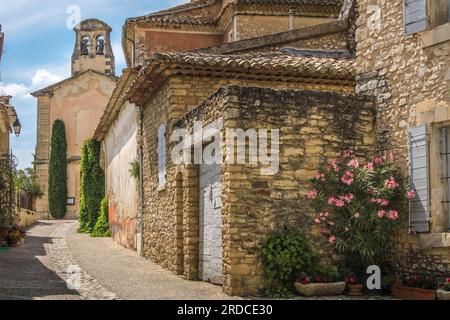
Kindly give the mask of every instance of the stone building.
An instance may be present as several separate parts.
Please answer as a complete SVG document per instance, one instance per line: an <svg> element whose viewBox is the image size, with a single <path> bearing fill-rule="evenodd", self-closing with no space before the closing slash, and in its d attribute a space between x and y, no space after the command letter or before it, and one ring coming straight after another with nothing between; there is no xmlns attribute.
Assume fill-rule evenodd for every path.
<svg viewBox="0 0 450 320"><path fill-rule="evenodd" d="M290 0L286 1L264 0L193 0L189 3L144 16L127 19L123 29L123 46L128 66L138 66L157 52L172 52L189 50L227 43L286 31L299 29L335 20L339 15L343 0Z"/></svg>
<svg viewBox="0 0 450 320"><path fill-rule="evenodd" d="M1 24L0 27L0 64L1 62L1 61L3 53L3 48L4 38L4 34L5 33L1 32Z"/></svg>
<svg viewBox="0 0 450 320"><path fill-rule="evenodd" d="M10 103L10 99L13 97L7 96L0 96L0 158L5 158L9 157L11 147L10 146L10 136L13 132L13 128L14 124L18 124L18 117L14 107Z"/></svg>
<svg viewBox="0 0 450 320"><path fill-rule="evenodd" d="M412 188L416 189L418 194L410 209L409 222L397 243L399 247L394 258L401 270L408 273L431 272L445 276L450 274L450 190L449 185L450 103L450 6L449 0L417 0L409 1L397 0L383 1L357 0L357 7L359 14L356 37L357 47L357 93L373 95L376 99L378 111L377 124L377 149L381 151L392 151L398 163L410 177Z"/></svg>
<svg viewBox="0 0 450 320"><path fill-rule="evenodd" d="M66 218L77 219L80 202L80 172L81 150L84 140L92 137L96 126L105 109L112 92L116 84L114 56L111 47L110 38L111 28L105 23L95 19L90 19L82 22L74 28L76 36L75 46L72 61L72 77L31 94L38 99L36 162L36 168L39 181L44 190L44 196L37 200L36 207L39 214L48 215L48 179L51 133L54 121L60 119L65 123L67 136L68 180L68 202Z"/></svg>
<svg viewBox="0 0 450 320"><path fill-rule="evenodd" d="M315 0L281 1L204 1L200 0L144 17L128 19L124 27L123 45L130 69L125 70L100 121L94 136L102 141L107 175L107 189L113 200L110 215L114 237L127 247L137 247L145 256L186 279L207 281L223 285L225 292L232 295L257 295L264 284L260 253L261 246L267 234L286 224L309 228L310 215L297 211L304 206L310 178L314 176L320 164L339 155L343 148L352 147L362 156L370 155L374 144L374 103L371 98L356 95L353 15L341 1ZM270 138L255 141L258 145L270 141L267 153L236 164L226 159L240 159L239 148L250 143L225 139L225 132L241 132L246 136L248 129L267 133ZM205 150L214 149L219 160L214 164L180 161L179 141L172 138L181 131L186 138L193 137ZM140 159L141 182L138 186L138 199L130 207L125 189L134 195L129 172L129 160ZM211 136L197 134L199 122L218 133L214 141L224 141L218 149ZM196 159L196 148L186 148L182 153L184 157ZM231 148L235 142L238 149Z"/></svg>

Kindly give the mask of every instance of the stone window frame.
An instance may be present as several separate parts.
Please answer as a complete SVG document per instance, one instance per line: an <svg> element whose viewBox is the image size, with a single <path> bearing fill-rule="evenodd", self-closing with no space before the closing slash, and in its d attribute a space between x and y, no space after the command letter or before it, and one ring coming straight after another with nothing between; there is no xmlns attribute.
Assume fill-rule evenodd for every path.
<svg viewBox="0 0 450 320"><path fill-rule="evenodd" d="M427 30L421 33L421 37L423 45L423 48L425 48L439 44L443 42L450 41L450 0L427 0L427 6L428 26ZM446 5L447 7L447 14L443 13L439 8ZM448 17L445 20L445 15Z"/></svg>

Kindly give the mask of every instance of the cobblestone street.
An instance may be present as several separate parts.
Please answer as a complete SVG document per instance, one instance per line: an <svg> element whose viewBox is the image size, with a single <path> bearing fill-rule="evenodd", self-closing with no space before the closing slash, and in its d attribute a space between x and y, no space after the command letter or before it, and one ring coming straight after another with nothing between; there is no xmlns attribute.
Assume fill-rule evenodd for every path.
<svg viewBox="0 0 450 320"><path fill-rule="evenodd" d="M114 300L118 299L143 300L161 299L168 300L200 299L205 300L228 300L233 298L222 293L221 287L202 282L185 281L135 253L121 247L108 238L92 238L87 235L77 233L77 221L40 221L29 230L25 244L0 255L0 299L32 300ZM322 297L321 300L351 300L356 298L343 297ZM355 300L388 300L388 297L360 297ZM298 298L292 300L317 300L318 298ZM72 285L73 289L67 287Z"/></svg>
<svg viewBox="0 0 450 320"><path fill-rule="evenodd" d="M222 292L221 288L206 283L185 281L134 253L117 245L110 239L98 239L77 233L77 221L40 221L29 230L25 244L20 247L10 250L0 256L0 299L67 300L103 300L126 299L231 299ZM76 289L69 289L67 283L71 285Z"/></svg>

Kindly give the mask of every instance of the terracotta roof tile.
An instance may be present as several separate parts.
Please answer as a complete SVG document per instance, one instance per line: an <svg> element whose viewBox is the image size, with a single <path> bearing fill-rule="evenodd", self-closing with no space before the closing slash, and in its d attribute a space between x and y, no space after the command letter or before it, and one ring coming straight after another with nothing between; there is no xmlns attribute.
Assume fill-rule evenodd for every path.
<svg viewBox="0 0 450 320"><path fill-rule="evenodd" d="M275 80L289 77L292 81L318 83L337 83L350 84L354 83L356 74L355 60L342 55L334 57L327 56L315 57L310 55L296 54L285 52L274 52L234 55L227 55L190 52L182 52L178 53L157 53L150 59L145 62L127 95L134 102L139 104L145 95L146 98L155 90L173 73L194 75L231 77L245 79Z"/></svg>

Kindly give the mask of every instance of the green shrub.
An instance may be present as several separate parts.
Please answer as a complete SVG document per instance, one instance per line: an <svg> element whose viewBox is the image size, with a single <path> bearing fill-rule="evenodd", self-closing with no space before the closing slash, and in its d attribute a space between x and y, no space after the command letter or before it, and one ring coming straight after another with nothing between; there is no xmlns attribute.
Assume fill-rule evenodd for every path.
<svg viewBox="0 0 450 320"><path fill-rule="evenodd" d="M40 185L34 168L27 168L23 170L20 170L15 174L14 181L17 188L30 194L38 197L42 197L43 193L42 189Z"/></svg>
<svg viewBox="0 0 450 320"><path fill-rule="evenodd" d="M62 120L56 120L53 125L51 143L51 151L49 167L49 179L48 183L49 207L50 214L56 219L61 219L65 216L67 208L67 197L68 193L67 186L67 150L66 131L64 123Z"/></svg>
<svg viewBox="0 0 450 320"><path fill-rule="evenodd" d="M92 237L110 237L111 233L109 229L108 214L108 212L109 204L107 196L102 200L101 204L101 208L99 217L96 223L93 231L91 234Z"/></svg>
<svg viewBox="0 0 450 320"><path fill-rule="evenodd" d="M138 179L140 176L140 165L138 160L134 160L134 161L129 163L130 167L129 172L131 177Z"/></svg>
<svg viewBox="0 0 450 320"><path fill-rule="evenodd" d="M80 211L80 216L79 220L80 224L79 232L86 233L92 233L99 217L101 202L105 195L104 184L104 173L100 166L99 160L100 158L100 142L90 139L84 142L82 149L81 172L82 176L81 180Z"/></svg>
<svg viewBox="0 0 450 320"><path fill-rule="evenodd" d="M296 276L302 275L313 274L318 262L317 256L313 250L310 241L304 233L296 230L286 229L279 232L274 233L269 236L263 246L262 251L262 256L264 269L267 282L267 288L266 295L273 297L283 297L293 293Z"/></svg>

